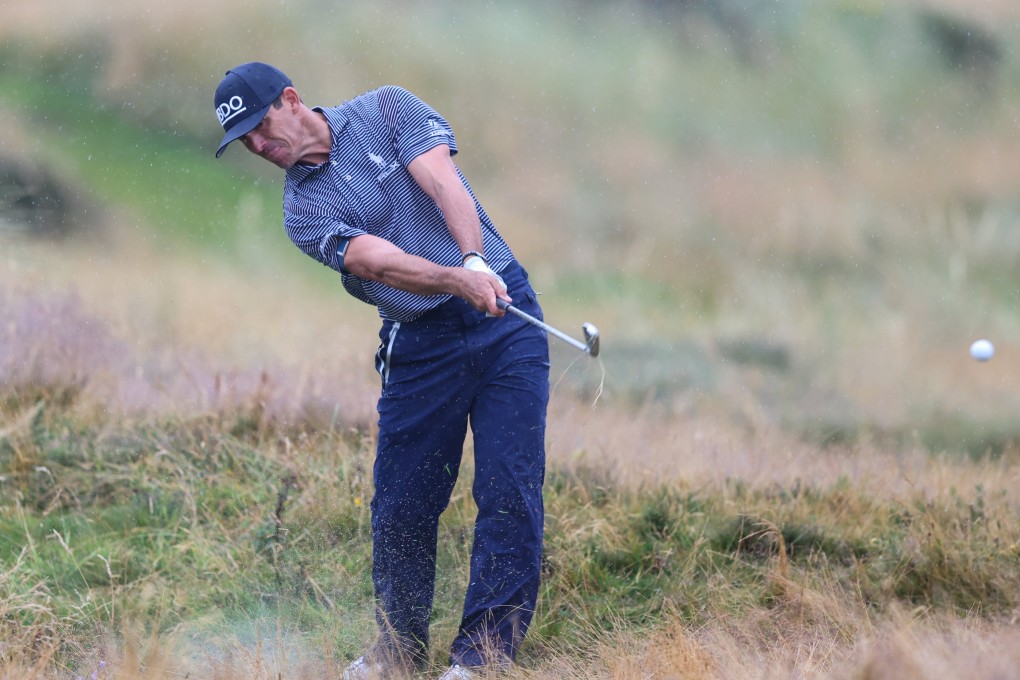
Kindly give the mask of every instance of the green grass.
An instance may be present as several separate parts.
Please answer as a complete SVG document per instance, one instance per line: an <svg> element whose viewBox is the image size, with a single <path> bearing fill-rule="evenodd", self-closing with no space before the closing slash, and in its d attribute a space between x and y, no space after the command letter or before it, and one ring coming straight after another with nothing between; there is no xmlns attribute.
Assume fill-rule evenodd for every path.
<svg viewBox="0 0 1020 680"><path fill-rule="evenodd" d="M352 656L371 634L370 543L365 438L304 435L297 450L284 445L294 432L229 435L230 421L164 422L157 427L104 424L100 429L71 421L58 412L42 412L31 430L0 438L5 503L0 506L0 573L4 573L2 627L16 639L39 627L83 633L116 628L125 616L149 616L165 632L185 626L236 634L245 620L273 618L302 630L348 625L337 652ZM695 628L749 608L781 607L789 596L776 586L777 569L808 590L836 583L843 596L878 614L900 604L954 615L1001 616L1016 607L1020 584L1015 568L1018 538L1008 497L917 499L907 505L880 499L845 480L825 489L803 480L764 489L734 482L721 489L690 489L676 484L624 487L599 468L551 469L546 492L548 522L542 598L526 651L532 664L568 648L594 630L653 628L671 610ZM458 619L473 514L463 479L442 524L435 626L440 636L452 634Z"/></svg>

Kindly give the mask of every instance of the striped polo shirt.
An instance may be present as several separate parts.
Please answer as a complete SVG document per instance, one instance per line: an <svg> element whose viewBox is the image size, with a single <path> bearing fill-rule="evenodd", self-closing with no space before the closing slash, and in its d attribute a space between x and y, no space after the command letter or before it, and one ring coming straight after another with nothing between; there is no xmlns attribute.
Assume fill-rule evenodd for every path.
<svg viewBox="0 0 1020 680"><path fill-rule="evenodd" d="M436 203L420 188L406 167L414 158L442 143L448 145L453 156L458 151L451 126L435 110L404 88L385 85L334 108L314 108L325 116L333 137L328 161L316 166L296 165L287 170L284 191L284 225L288 236L304 253L341 273L343 285L352 296L378 307L381 318L402 322L411 321L449 299L449 294L424 296L402 291L352 274L344 269L340 252L349 239L366 233L386 239L406 252L445 266L462 266L462 256ZM486 214L458 169L458 173L473 199L480 220L484 251L492 269L498 272L513 261L513 254Z"/></svg>

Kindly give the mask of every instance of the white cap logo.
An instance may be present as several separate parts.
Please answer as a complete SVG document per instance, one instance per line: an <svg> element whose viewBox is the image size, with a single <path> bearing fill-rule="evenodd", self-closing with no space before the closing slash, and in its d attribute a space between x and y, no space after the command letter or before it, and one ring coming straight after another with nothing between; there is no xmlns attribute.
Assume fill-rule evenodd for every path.
<svg viewBox="0 0 1020 680"><path fill-rule="evenodd" d="M236 95L225 102L221 104L216 110L217 117L221 125L226 126L226 123L238 115L244 112L246 108L241 97Z"/></svg>

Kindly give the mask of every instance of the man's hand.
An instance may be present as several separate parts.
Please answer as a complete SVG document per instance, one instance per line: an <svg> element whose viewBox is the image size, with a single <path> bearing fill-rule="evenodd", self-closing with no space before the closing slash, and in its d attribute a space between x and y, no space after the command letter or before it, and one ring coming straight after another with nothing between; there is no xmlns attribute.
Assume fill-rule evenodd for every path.
<svg viewBox="0 0 1020 680"><path fill-rule="evenodd" d="M505 291L507 288L502 278L489 267L487 263L483 258L476 255L471 255L465 259L463 266L468 269L474 271L488 274L497 279Z"/></svg>
<svg viewBox="0 0 1020 680"><path fill-rule="evenodd" d="M477 255L470 255L465 260L463 264L464 268L474 272L484 274L495 280L499 285L493 290L496 294L496 298L504 299L508 302L512 301L507 292L507 288L505 282L497 273L492 270L484 259ZM485 307L477 307L481 310L486 311L487 315L492 316L503 316L504 312L499 308L494 312L489 302L488 296L486 294ZM491 303L495 304L496 300L494 298Z"/></svg>

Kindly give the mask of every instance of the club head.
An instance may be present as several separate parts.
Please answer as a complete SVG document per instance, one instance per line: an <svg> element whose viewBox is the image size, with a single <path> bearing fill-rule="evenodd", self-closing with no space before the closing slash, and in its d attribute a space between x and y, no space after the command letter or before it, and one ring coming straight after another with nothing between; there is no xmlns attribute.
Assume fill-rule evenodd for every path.
<svg viewBox="0 0 1020 680"><path fill-rule="evenodd" d="M599 340L599 329L593 324L585 322L582 327L586 345L586 349L589 355L593 357L598 357L600 347Z"/></svg>

